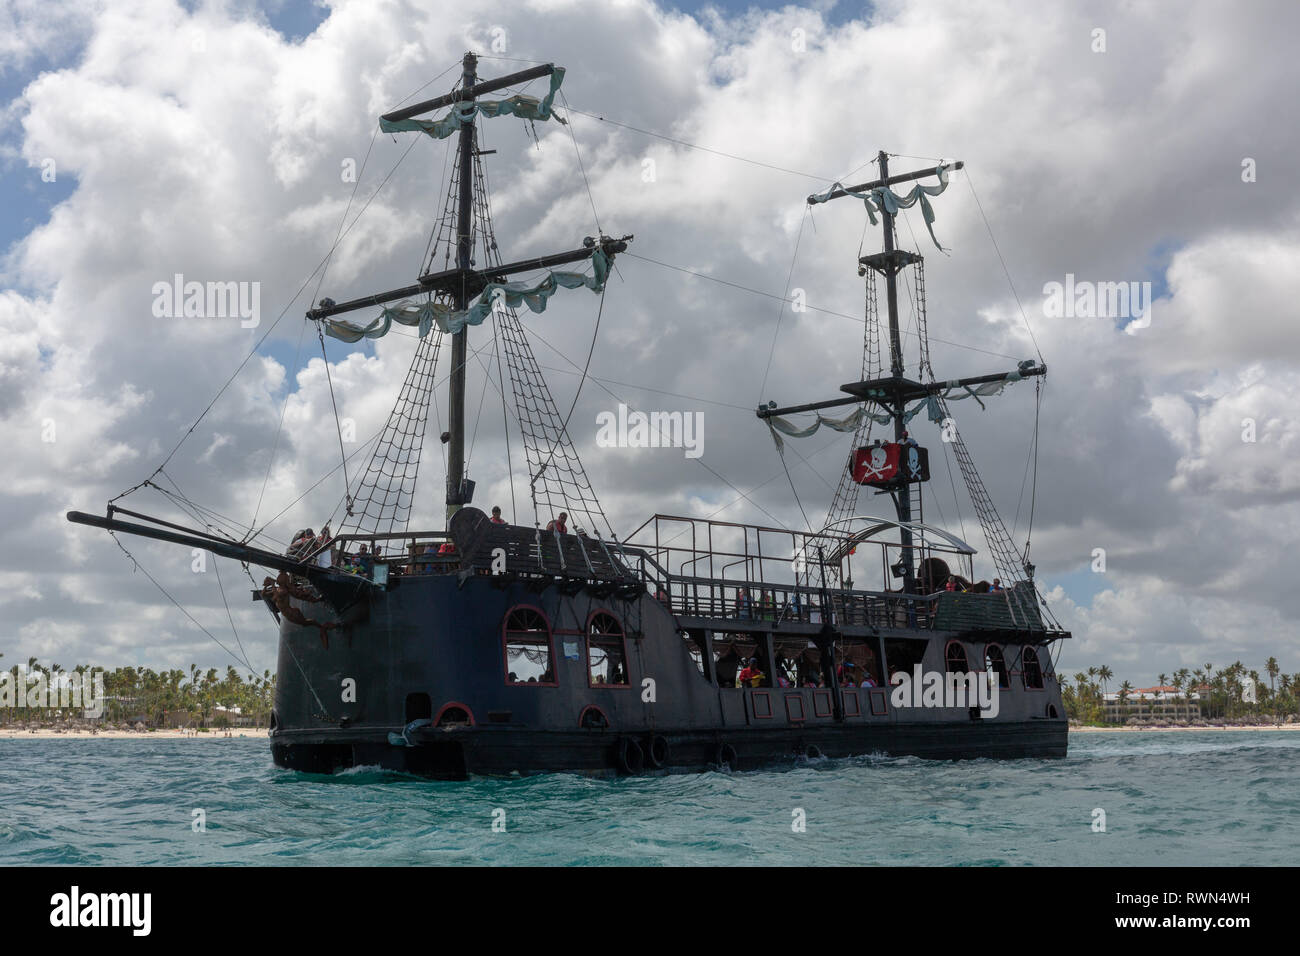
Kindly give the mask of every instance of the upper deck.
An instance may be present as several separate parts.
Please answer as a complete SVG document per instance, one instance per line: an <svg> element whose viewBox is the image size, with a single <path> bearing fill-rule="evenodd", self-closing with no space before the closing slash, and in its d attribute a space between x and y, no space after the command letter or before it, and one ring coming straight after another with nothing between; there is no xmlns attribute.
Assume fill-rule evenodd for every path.
<svg viewBox="0 0 1300 956"><path fill-rule="evenodd" d="M816 633L827 623L837 627L889 627L952 630L1034 631L1061 637L1064 633L1044 621L1037 594L1027 582L996 593L977 585L970 591L945 591L943 586L950 573L970 581L973 547L940 529L913 522L906 525L914 542L909 546L883 536L904 526L890 519L867 518L817 533L657 514L630 535L624 549L637 558L648 588L687 626L698 624L728 631L768 627L785 631ZM915 593L902 590L900 563L907 552L919 571Z"/></svg>
<svg viewBox="0 0 1300 956"><path fill-rule="evenodd" d="M666 606L685 627L705 626L726 631L769 629L814 635L826 626L1041 632L1046 638L1066 635L1043 617L1036 591L1025 581L997 593L977 585L967 592L942 589L950 573L969 580L974 549L948 533L915 522L907 525L914 541L909 547L883 537L901 525L887 519L862 519L857 527L812 533L680 516L654 515L623 542L489 521L481 511L469 507L459 511L448 532L339 536L333 558L338 567L364 543L383 545L380 577L440 574L499 574L559 581L563 586L631 597L645 590ZM918 569L916 593L903 591L898 566L906 548Z"/></svg>

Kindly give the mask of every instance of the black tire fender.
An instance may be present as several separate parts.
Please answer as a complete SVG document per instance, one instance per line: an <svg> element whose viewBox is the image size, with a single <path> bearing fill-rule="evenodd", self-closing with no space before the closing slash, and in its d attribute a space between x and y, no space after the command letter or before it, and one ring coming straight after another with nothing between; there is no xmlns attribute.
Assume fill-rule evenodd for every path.
<svg viewBox="0 0 1300 956"><path fill-rule="evenodd" d="M649 737L645 750L646 760L650 767L657 769L662 769L667 765L670 757L670 747L665 737L656 734Z"/></svg>
<svg viewBox="0 0 1300 956"><path fill-rule="evenodd" d="M623 774L633 776L638 775L643 771L645 762L645 755L640 745L635 739L628 737L622 737L617 744L617 760L618 768Z"/></svg>

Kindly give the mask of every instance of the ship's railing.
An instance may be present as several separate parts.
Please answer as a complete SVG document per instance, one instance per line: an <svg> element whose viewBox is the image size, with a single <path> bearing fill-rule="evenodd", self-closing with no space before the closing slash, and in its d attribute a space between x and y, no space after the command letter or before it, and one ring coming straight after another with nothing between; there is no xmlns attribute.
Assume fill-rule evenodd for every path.
<svg viewBox="0 0 1300 956"><path fill-rule="evenodd" d="M657 574L646 565L642 571L654 596L677 616L736 621L738 625L831 624L836 626L931 627L939 595L910 595L901 593L838 589L832 590L801 586L765 586L756 582Z"/></svg>
<svg viewBox="0 0 1300 956"><path fill-rule="evenodd" d="M328 552L329 567L363 573L360 547L365 544L372 569L371 576L378 580L391 576L411 576L450 573L460 569L459 556L453 552L439 551L452 540L445 531L371 534L357 533L341 534L331 542ZM307 555L307 560L317 562L325 561L325 551L316 549Z"/></svg>
<svg viewBox="0 0 1300 956"><path fill-rule="evenodd" d="M764 587L853 589L853 577L881 582L883 592L902 585L905 562L913 566L915 583L933 591L943 584L927 569L951 564L952 572L963 572L969 567L970 553L916 532L910 545L874 536L885 524L868 531L846 527L814 533L713 520L655 515L625 539L625 546L649 556L672 577L729 580ZM943 565L934 565L934 558L940 558Z"/></svg>
<svg viewBox="0 0 1300 956"><path fill-rule="evenodd" d="M709 520L656 515L631 534L625 547L648 591L679 616L792 623L912 627L950 630L1055 631L1044 624L1036 593L1029 584L1019 584L1007 591L983 593L943 591L947 575L933 559L969 564L969 551L927 541L904 548L900 543L845 533L808 533ZM878 590L853 587L853 576L871 577L876 560L885 586ZM911 551L916 592L904 592L900 557Z"/></svg>

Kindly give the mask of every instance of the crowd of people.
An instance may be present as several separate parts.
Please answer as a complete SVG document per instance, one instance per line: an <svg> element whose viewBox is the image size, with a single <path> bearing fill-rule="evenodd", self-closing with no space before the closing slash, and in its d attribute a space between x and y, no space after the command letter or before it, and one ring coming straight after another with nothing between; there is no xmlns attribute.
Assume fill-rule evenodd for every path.
<svg viewBox="0 0 1300 956"><path fill-rule="evenodd" d="M779 608L773 590L762 590L757 601L752 598L747 587L742 586L737 589L735 601L735 617L740 620L776 621L781 620L803 620L804 609L801 605L798 592L792 592Z"/></svg>
<svg viewBox="0 0 1300 956"><path fill-rule="evenodd" d="M355 552L335 547L335 540L327 523L318 535L309 527L295 533L286 553L291 558L367 578L373 578L375 564L388 560L390 574L428 574L448 565L457 552L454 543L450 540L420 544L412 541L407 561L396 562L386 557L380 544L361 543ZM547 529L567 533L567 513L562 513L547 525ZM493 506L489 520L492 524L503 525L507 523L502 516L500 506Z"/></svg>
<svg viewBox="0 0 1300 956"><path fill-rule="evenodd" d="M778 653L773 679L766 673L761 657L756 655L742 657L734 645L726 648L714 663L719 687L767 687L790 688L796 686L807 688L820 688L828 686L816 663L805 660L793 660ZM859 664L843 659L836 667L836 682L843 688L872 687L879 686L869 662Z"/></svg>

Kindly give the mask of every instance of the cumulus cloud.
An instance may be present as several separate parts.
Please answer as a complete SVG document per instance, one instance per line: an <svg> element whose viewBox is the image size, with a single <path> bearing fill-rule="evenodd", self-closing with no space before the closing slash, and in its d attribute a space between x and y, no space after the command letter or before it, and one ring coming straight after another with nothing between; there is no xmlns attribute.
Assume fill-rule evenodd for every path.
<svg viewBox="0 0 1300 956"><path fill-rule="evenodd" d="M239 525L275 518L272 537L321 522L343 495L333 402L363 441L381 427L414 350L409 336L327 354L300 316L309 301L405 286L420 271L445 191L446 143L373 134L378 111L450 88L465 47L482 50L489 75L520 66L491 56L494 37L507 37L506 56L565 64L570 127L492 119L482 124L497 232L505 259L570 247L597 230L637 236L610 285L592 366L570 428L616 530L630 531L653 510L802 526L802 517L754 405L829 399L858 375L864 326L856 257L879 246L855 200L807 209L802 199L836 179L871 179L876 149L889 149L894 170L958 156L969 165L936 202L939 254L914 211L899 226L902 245L924 252L934 366L941 377L1005 370L1040 351L1047 362L1032 556L1074 638L1062 665L1117 662L1145 681L1176 656L1267 657L1298 610L1282 557L1296 530L1297 242L1300 206L1284 176L1297 132L1269 107L1298 77L1287 44L1300 13L1285 4L1240 10L1226 21L1213 3L1189 3L1177 19L1139 4L1080 9L994 1L878 4L868 20L837 20L826 10L672 13L646 0L587 4L338 2L311 35L291 43L253 7L143 0L94 8L18 3L0 5L0 66L14 72L57 52L71 63L25 79L8 148L33 167L53 156L78 186L6 255L0 312L4 653L180 667L219 652L106 538L63 521L69 507L90 510L148 476L185 439L156 483ZM1034 423L1034 382L1020 382L986 404L954 403L953 412L1019 545L1029 526L1026 459ZM264 609L249 605L235 566L194 574L188 551L132 541L131 552L216 637L232 641L221 587L253 661L268 667L275 651ZM705 413L705 467L676 453L597 448L596 415L617 405ZM578 291L524 323L562 409L571 402L596 318L596 297ZM152 287L179 273L188 280L260 283L260 324L154 316ZM1086 282L1152 282L1151 325L1126 335L1117 316L1050 317L1041 290L1069 275ZM470 466L482 501L509 502L510 484L489 350L470 366L471 413L485 395ZM790 446L791 477L812 520L823 515L848 449L821 435ZM982 545L969 504L950 493L940 452L927 515ZM427 442L419 521L438 520L442 462L436 441ZM916 314L903 297L907 364L915 368ZM779 304L788 280L815 308L796 314ZM1094 548L1107 549L1109 571L1091 587L1086 577ZM336 234L363 209L324 271L317 271ZM191 522L154 488L143 501ZM1244 158L1256 161L1257 182L1242 181ZM1106 29L1106 52L1093 52L1096 28ZM186 431L224 387L199 428ZM517 486L521 522L533 516Z"/></svg>

